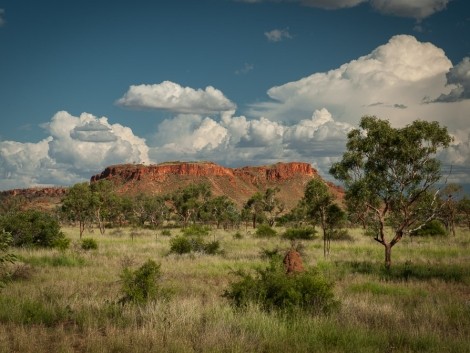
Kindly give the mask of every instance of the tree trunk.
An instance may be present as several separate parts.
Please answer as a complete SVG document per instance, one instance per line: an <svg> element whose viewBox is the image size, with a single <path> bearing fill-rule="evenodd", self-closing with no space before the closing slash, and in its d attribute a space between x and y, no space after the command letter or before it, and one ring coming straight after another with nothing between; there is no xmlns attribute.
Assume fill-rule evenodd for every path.
<svg viewBox="0 0 470 353"><path fill-rule="evenodd" d="M385 266L388 272L389 269L390 271L391 265L391 254L392 244L390 243L384 243L385 251Z"/></svg>

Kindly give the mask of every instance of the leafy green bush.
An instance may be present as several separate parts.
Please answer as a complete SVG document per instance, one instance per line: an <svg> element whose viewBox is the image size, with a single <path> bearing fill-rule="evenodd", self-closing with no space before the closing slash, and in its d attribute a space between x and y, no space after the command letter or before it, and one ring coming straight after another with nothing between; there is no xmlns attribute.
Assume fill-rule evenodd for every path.
<svg viewBox="0 0 470 353"><path fill-rule="evenodd" d="M220 243L217 241L206 242L200 237L190 237L180 236L174 238L170 240L170 252L178 254L184 254L192 252L199 252L207 254L212 255L216 254L220 252Z"/></svg>
<svg viewBox="0 0 470 353"><path fill-rule="evenodd" d="M277 232L267 224L261 224L257 226L256 233L255 233L257 237L272 237L276 236Z"/></svg>
<svg viewBox="0 0 470 353"><path fill-rule="evenodd" d="M5 270L5 265L8 263L14 263L16 259L16 256L8 251L13 239L10 233L3 230L0 233L0 288L4 286L7 281L8 274Z"/></svg>
<svg viewBox="0 0 470 353"><path fill-rule="evenodd" d="M161 265L152 260L147 260L141 267L134 271L133 271L128 268L124 268L122 275L121 273L122 289L124 295L119 302L125 303L130 302L138 304L141 304L156 298L158 293L159 288L157 283L161 276L160 267Z"/></svg>
<svg viewBox="0 0 470 353"><path fill-rule="evenodd" d="M94 250L98 249L98 245L95 239L91 238L83 238L81 242L81 248L84 250Z"/></svg>
<svg viewBox="0 0 470 353"><path fill-rule="evenodd" d="M331 240L340 241L354 241L354 238L350 235L346 229L334 229L329 231L331 232L329 233L330 237Z"/></svg>
<svg viewBox="0 0 470 353"><path fill-rule="evenodd" d="M27 211L8 214L4 216L0 219L0 227L11 234L13 238L13 242L12 245L17 246L55 247L59 246L65 236L63 232L61 232L59 223L53 216L47 213L35 210L27 210Z"/></svg>
<svg viewBox="0 0 470 353"><path fill-rule="evenodd" d="M171 236L171 231L169 229L165 229L161 231L161 235L164 236Z"/></svg>
<svg viewBox="0 0 470 353"><path fill-rule="evenodd" d="M195 224L194 224L180 230L186 236L204 236L208 235L210 230L208 227Z"/></svg>
<svg viewBox="0 0 470 353"><path fill-rule="evenodd" d="M285 231L282 236L283 238L291 240L295 240L299 239L306 240L313 240L317 232L316 231L313 227L305 227L303 228L290 228Z"/></svg>
<svg viewBox="0 0 470 353"><path fill-rule="evenodd" d="M227 298L233 306L240 308L246 307L250 303L258 304L262 308L267 311L276 310L280 310L284 312L295 312L296 309L304 310L313 314L327 314L337 308L339 303L334 297L332 288L333 284L329 282L317 271L312 269L307 271L290 275L286 274L281 262L274 258L266 269L258 269L254 275L240 271L236 274L240 277L240 280L231 284L229 289L224 292L223 296Z"/></svg>
<svg viewBox="0 0 470 353"><path fill-rule="evenodd" d="M411 233L412 236L442 236L447 234L446 230L442 223L438 220L432 220L416 231Z"/></svg>
<svg viewBox="0 0 470 353"><path fill-rule="evenodd" d="M243 239L243 234L242 236L241 232L237 231L237 232L233 234L233 239Z"/></svg>
<svg viewBox="0 0 470 353"><path fill-rule="evenodd" d="M170 240L170 252L178 254L181 254L190 253L192 249L191 242L189 238L183 236L179 236Z"/></svg>

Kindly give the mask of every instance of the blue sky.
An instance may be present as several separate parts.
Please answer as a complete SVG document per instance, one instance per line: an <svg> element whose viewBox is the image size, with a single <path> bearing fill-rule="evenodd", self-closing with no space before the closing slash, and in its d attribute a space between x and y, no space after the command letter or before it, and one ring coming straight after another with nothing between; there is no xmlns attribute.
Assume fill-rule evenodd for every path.
<svg viewBox="0 0 470 353"><path fill-rule="evenodd" d="M343 154L347 132L356 125L362 115L371 114L388 119L396 126L402 126L416 119L435 120L447 126L455 138L453 146L440 156L446 166L453 165L453 181L468 183L470 178L470 3L465 0L244 0L101 1L83 0L0 0L0 189L46 185L68 185L85 180L112 163L158 163L170 160L210 160L226 166L236 166L298 160L310 162L327 178L328 167Z"/></svg>

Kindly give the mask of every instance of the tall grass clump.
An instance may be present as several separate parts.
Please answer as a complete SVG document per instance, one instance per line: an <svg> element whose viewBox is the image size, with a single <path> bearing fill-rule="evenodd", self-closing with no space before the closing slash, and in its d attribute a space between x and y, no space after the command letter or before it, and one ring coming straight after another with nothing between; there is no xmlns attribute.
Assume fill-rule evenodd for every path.
<svg viewBox="0 0 470 353"><path fill-rule="evenodd" d="M161 265L152 260L147 260L141 267L135 270L132 270L125 267L121 275L122 287L122 291L124 295L120 300L121 303L127 303L129 302L137 304L141 304L156 298L158 293L158 281L161 277L160 266Z"/></svg>
<svg viewBox="0 0 470 353"><path fill-rule="evenodd" d="M334 297L333 290L333 283L328 281L317 271L313 269L298 273L286 274L283 264L274 257L267 268L259 269L253 274L241 270L236 273L240 279L230 285L229 289L225 290L223 296L229 300L232 305L238 308L242 308L247 307L251 304L256 304L267 311L271 311L275 310L287 313L299 310L315 314L328 314L338 307L339 303Z"/></svg>
<svg viewBox="0 0 470 353"><path fill-rule="evenodd" d="M98 249L98 244L96 240L92 238L83 238L81 242L81 248L84 250L94 250Z"/></svg>
<svg viewBox="0 0 470 353"><path fill-rule="evenodd" d="M290 228L285 231L282 235L283 238L291 240L295 240L299 239L304 240L312 240L314 239L316 234L316 230L312 227L305 227L301 228Z"/></svg>
<svg viewBox="0 0 470 353"><path fill-rule="evenodd" d="M278 234L277 233L273 228L266 224L261 224L257 226L256 231L255 233L256 237L263 238L267 238L274 237Z"/></svg>
<svg viewBox="0 0 470 353"><path fill-rule="evenodd" d="M170 253L175 253L180 255L189 253L196 252L212 255L218 254L221 250L220 249L220 242L215 240L207 242L203 240L201 236L189 237L183 236L179 236L170 240Z"/></svg>

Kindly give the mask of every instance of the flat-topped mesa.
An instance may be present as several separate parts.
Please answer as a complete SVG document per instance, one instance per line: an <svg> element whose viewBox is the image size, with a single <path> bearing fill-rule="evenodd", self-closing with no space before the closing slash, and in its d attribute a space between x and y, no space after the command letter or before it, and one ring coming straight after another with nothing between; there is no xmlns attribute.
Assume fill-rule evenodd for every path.
<svg viewBox="0 0 470 353"><path fill-rule="evenodd" d="M8 196L16 196L33 197L31 198L40 197L61 197L65 195L68 189L64 187L33 187L35 188L13 189L0 192L1 195Z"/></svg>
<svg viewBox="0 0 470 353"><path fill-rule="evenodd" d="M252 180L263 181L272 181L289 179L298 175L309 176L313 176L317 175L317 171L312 168L310 164L300 162L280 163L270 166L266 166L235 168L229 168L218 165L212 162L168 162L156 165L128 164L109 166L101 173L91 177L91 183L103 179L119 179L124 182L132 181L145 180L160 181L171 175L186 176L204 176L208 177L223 176L232 178L236 176Z"/></svg>

